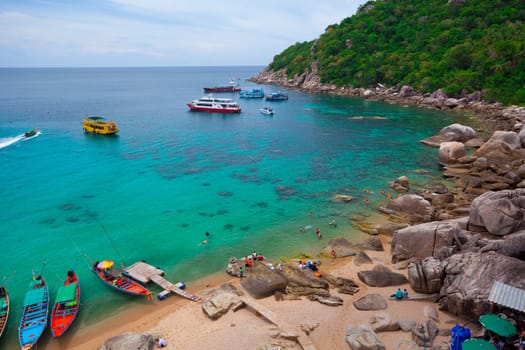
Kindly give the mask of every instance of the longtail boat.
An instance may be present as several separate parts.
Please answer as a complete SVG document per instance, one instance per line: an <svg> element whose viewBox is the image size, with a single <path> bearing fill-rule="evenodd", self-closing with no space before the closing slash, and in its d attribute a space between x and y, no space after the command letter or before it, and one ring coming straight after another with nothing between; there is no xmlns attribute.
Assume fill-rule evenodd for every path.
<svg viewBox="0 0 525 350"><path fill-rule="evenodd" d="M3 333L6 326L9 314L9 298L7 290L4 286L0 286L0 337L1 337Z"/></svg>
<svg viewBox="0 0 525 350"><path fill-rule="evenodd" d="M57 294L51 315L50 324L51 330L53 337L60 337L71 325L76 318L79 310L80 296L80 287L76 273L72 270L68 270L67 277L63 285L58 289Z"/></svg>
<svg viewBox="0 0 525 350"><path fill-rule="evenodd" d="M47 326L49 299L49 295L48 288L44 279L40 276L36 276L31 284L31 288L25 295L23 306L23 311L18 331L19 341L22 350L26 350L30 349L35 345Z"/></svg>
<svg viewBox="0 0 525 350"><path fill-rule="evenodd" d="M114 266L114 262L110 260L105 260L100 262L95 262L92 269L93 273L106 284L112 288L127 294L138 296L147 296L150 301L151 299L151 293L145 286L126 275L122 269L116 268Z"/></svg>

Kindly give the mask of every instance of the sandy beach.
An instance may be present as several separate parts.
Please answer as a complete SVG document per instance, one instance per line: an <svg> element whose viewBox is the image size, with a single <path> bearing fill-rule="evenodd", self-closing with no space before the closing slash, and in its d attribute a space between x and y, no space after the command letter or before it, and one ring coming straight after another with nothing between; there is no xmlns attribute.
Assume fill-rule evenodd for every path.
<svg viewBox="0 0 525 350"><path fill-rule="evenodd" d="M76 335L70 342L51 349L69 349L82 350L95 349L108 338L127 332L137 332L161 335L168 341L167 349L189 350L198 349L258 349L266 345L277 345L285 349L301 349L300 345L293 341L274 337L277 332L276 327L247 306L235 312L231 310L218 320L213 321L204 314L199 303L184 300L175 295L163 301L156 300L151 304L116 316L111 319L83 330ZM333 262L327 259L322 259L321 272L352 279L360 285L360 292L354 295L339 294L331 289L332 295L339 295L344 301L343 306L336 307L324 305L307 299L278 301L273 296L256 301L276 314L283 321L292 327L305 326L312 329L308 336L317 349L350 349L345 339L346 328L350 325L368 324L370 318L379 311L359 311L351 304L354 300L368 293L379 293L389 300L387 311L393 320L408 319L424 321L423 306L429 305L437 309L437 304L424 301L397 301L388 299L397 287L376 288L368 287L358 280L357 271L370 270L374 265L381 264L393 269L390 263L389 237L381 237L385 252L366 251L375 263L356 266L352 257L337 259ZM200 280L188 287L188 291L203 296L206 290L227 282L233 283L241 291L240 280L223 273ZM411 334L400 331L377 333L387 349L408 348L403 341L411 339ZM452 315L438 311L440 328L451 329L459 320ZM449 340L450 337L438 336L433 343L437 344ZM411 287L407 284L399 287L406 288L412 293ZM406 274L406 270L396 271Z"/></svg>

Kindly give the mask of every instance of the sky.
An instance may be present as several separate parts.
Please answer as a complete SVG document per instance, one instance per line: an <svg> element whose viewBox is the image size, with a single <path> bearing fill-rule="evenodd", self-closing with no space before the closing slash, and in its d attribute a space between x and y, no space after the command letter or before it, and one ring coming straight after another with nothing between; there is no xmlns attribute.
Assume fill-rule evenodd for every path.
<svg viewBox="0 0 525 350"><path fill-rule="evenodd" d="M337 23L355 13L359 5L367 0L221 0L0 0L0 67L102 67L148 66L207 66L268 65L274 56L295 43L313 40L319 37L329 25Z"/></svg>

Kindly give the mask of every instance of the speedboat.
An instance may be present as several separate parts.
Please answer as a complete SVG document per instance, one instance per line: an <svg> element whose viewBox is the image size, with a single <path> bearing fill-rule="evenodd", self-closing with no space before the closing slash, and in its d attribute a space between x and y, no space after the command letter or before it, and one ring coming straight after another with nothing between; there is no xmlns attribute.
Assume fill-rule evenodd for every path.
<svg viewBox="0 0 525 350"><path fill-rule="evenodd" d="M268 107L265 107L260 109L260 112L265 115L273 115L274 113L273 109Z"/></svg>
<svg viewBox="0 0 525 350"><path fill-rule="evenodd" d="M240 92L242 88L238 87L238 86L236 82L232 80L227 84L217 85L213 87L207 87L203 88L205 93L217 93L230 92L228 93L236 92Z"/></svg>
<svg viewBox="0 0 525 350"><path fill-rule="evenodd" d="M24 133L24 137L28 138L36 135L39 131L37 128L33 128L35 129L28 130L28 131Z"/></svg>
<svg viewBox="0 0 525 350"><path fill-rule="evenodd" d="M187 104L191 111L209 112L222 113L241 113L241 108L236 102L229 98L216 98L210 95L208 95L196 100L194 100L188 103Z"/></svg>
<svg viewBox="0 0 525 350"><path fill-rule="evenodd" d="M265 98L266 101L279 101L288 100L288 95L285 94L280 92L275 92L268 95L266 95Z"/></svg>
<svg viewBox="0 0 525 350"><path fill-rule="evenodd" d="M115 122L109 121L102 117L94 116L87 116L83 121L82 125L85 132L107 135L114 134L118 133L118 128Z"/></svg>
<svg viewBox="0 0 525 350"><path fill-rule="evenodd" d="M242 90L240 93L240 97L243 98L263 98L264 96L264 90L262 89L253 89L251 90Z"/></svg>

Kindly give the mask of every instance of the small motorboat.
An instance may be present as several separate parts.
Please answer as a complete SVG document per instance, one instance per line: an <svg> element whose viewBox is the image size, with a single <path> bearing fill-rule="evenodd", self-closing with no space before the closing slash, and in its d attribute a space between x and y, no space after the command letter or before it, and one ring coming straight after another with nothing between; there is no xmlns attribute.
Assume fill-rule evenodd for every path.
<svg viewBox="0 0 525 350"><path fill-rule="evenodd" d="M288 95L285 94L280 92L275 92L268 95L266 95L265 98L266 101L281 101L288 100Z"/></svg>
<svg viewBox="0 0 525 350"><path fill-rule="evenodd" d="M242 90L241 89L239 98L263 98L264 96L264 91L263 89L255 88L257 89L247 90Z"/></svg>
<svg viewBox="0 0 525 350"><path fill-rule="evenodd" d="M274 113L273 109L268 107L265 107L260 109L260 112L265 115L273 115Z"/></svg>
<svg viewBox="0 0 525 350"><path fill-rule="evenodd" d="M35 136L35 135L40 131L36 128L29 130L24 133L24 137L28 138L31 137Z"/></svg>

